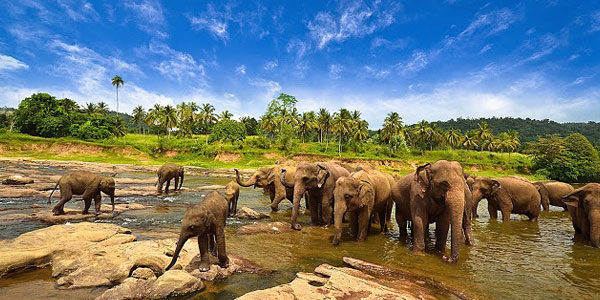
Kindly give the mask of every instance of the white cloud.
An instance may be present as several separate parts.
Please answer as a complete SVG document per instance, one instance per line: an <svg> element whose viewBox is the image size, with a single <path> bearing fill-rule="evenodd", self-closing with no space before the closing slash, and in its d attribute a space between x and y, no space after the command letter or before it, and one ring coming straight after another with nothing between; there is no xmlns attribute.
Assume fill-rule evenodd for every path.
<svg viewBox="0 0 600 300"><path fill-rule="evenodd" d="M236 68L236 73L238 74L245 75L246 73L246 69L248 68L244 65L241 65Z"/></svg>
<svg viewBox="0 0 600 300"><path fill-rule="evenodd" d="M382 79L386 77L390 74L390 71L385 69L380 69L375 67L369 66L364 66L363 68L366 73L366 74L368 77L372 77L378 79Z"/></svg>
<svg viewBox="0 0 600 300"><path fill-rule="evenodd" d="M595 32L600 31L600 10L593 11L590 17L590 26L589 31L591 32Z"/></svg>
<svg viewBox="0 0 600 300"><path fill-rule="evenodd" d="M422 52L424 51L415 50L412 54L410 59L406 60L408 61L401 62L396 66L397 70L402 74L407 74L414 73L418 72L424 68L428 65L433 55Z"/></svg>
<svg viewBox="0 0 600 300"><path fill-rule="evenodd" d="M154 67L157 70L163 75L171 79L177 80L180 82L187 79L198 79L201 84L205 84L206 75L204 66L196 61L190 54L172 49L166 43L155 41L151 41L148 47L149 52L167 58Z"/></svg>
<svg viewBox="0 0 600 300"><path fill-rule="evenodd" d="M308 23L309 35L312 40L317 43L317 48L322 49L329 43L334 41L341 42L352 37L362 37L371 34L377 30L384 28L390 25L395 21L394 15L399 9L397 5L383 4L379 1L375 1L370 6L361 1L349 1L342 4L337 13L324 12L320 12Z"/></svg>
<svg viewBox="0 0 600 300"><path fill-rule="evenodd" d="M257 78L255 79L250 79L249 84L254 87L260 88L262 90L256 98L261 100L265 103L276 97L281 93L282 89L281 85L278 82L261 78ZM259 108L263 110L263 107Z"/></svg>
<svg viewBox="0 0 600 300"><path fill-rule="evenodd" d="M375 37L371 42L371 50L374 50L380 48L384 48L388 50L396 50L406 48L407 44L407 41L403 39L399 39L397 40L391 41L387 39L379 37Z"/></svg>
<svg viewBox="0 0 600 300"><path fill-rule="evenodd" d="M561 46L565 44L565 41L559 38L552 34L548 33L534 39L526 42L525 48L532 49L534 52L526 58L520 61L519 63L523 63L537 60L550 54L555 50Z"/></svg>
<svg viewBox="0 0 600 300"><path fill-rule="evenodd" d="M278 67L278 62L277 60L274 60L266 62L263 68L265 68L263 69L269 71L273 70Z"/></svg>
<svg viewBox="0 0 600 300"><path fill-rule="evenodd" d="M165 38L169 35L161 29L165 23L165 18L163 13L163 9L160 2L156 0L142 0L138 2L129 2L125 3L125 7L129 9L132 13L134 21L139 29L160 38Z"/></svg>
<svg viewBox="0 0 600 300"><path fill-rule="evenodd" d="M486 44L479 52L479 54L483 54L487 52L492 49L492 48L491 44Z"/></svg>
<svg viewBox="0 0 600 300"><path fill-rule="evenodd" d="M498 33L503 31L507 29L517 20L517 17L510 9L504 8L500 9L494 10L486 14L480 14L468 25L466 29L461 32L457 37L457 39L462 39L480 32L486 35L490 35Z"/></svg>
<svg viewBox="0 0 600 300"><path fill-rule="evenodd" d="M84 22L97 21L99 20L99 16L91 3L87 1L71 0L58 0L58 5L64 9L66 13L72 20Z"/></svg>
<svg viewBox="0 0 600 300"><path fill-rule="evenodd" d="M581 85L588 81L590 79L594 77L593 75L591 76L581 76L576 78L571 84L573 86Z"/></svg>
<svg viewBox="0 0 600 300"><path fill-rule="evenodd" d="M232 20L231 10L225 10L224 12L218 11L209 3L207 6L206 12L202 13L202 15L198 17L189 17L190 22L193 28L197 30L205 30L212 34L215 37L220 39L225 40L229 39L228 26L228 22Z"/></svg>
<svg viewBox="0 0 600 300"><path fill-rule="evenodd" d="M286 49L287 52L290 53L294 52L298 58L300 58L304 56L309 52L311 48L310 44L299 39L294 38L288 42Z"/></svg>
<svg viewBox="0 0 600 300"><path fill-rule="evenodd" d="M13 57L5 55L0 54L0 71L5 70L10 70L27 69L30 67L25 63Z"/></svg>
<svg viewBox="0 0 600 300"><path fill-rule="evenodd" d="M343 67L341 65L335 64L330 64L329 67L329 78L336 80L337 79L341 78L341 72L343 71Z"/></svg>

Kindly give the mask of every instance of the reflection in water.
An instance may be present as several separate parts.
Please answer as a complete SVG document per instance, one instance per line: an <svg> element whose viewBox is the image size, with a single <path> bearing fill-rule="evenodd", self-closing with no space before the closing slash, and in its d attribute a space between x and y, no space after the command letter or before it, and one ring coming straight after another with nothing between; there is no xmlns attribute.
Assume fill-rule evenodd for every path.
<svg viewBox="0 0 600 300"><path fill-rule="evenodd" d="M531 298L596 298L600 293L600 251L573 237L573 230L568 215L560 209L541 213L538 223L532 223L518 215L511 216L511 221L506 223L489 219L485 200L479 204L479 218L473 221L473 235L476 245L472 247L461 247L461 260L456 264L443 264L440 254L432 253L433 243L428 244L429 254L422 256L413 255L410 250L411 240L399 240L396 229L387 234L369 235L366 243L352 242L346 229L343 235L345 241L335 248L329 244L333 228L309 227L310 219L308 215L300 215L300 221L304 226L302 231L276 235L235 235L237 228L253 221L229 219L227 233L228 251L278 271L268 276L240 274L225 280L207 284L207 290L189 299L231 299L250 291L274 286L292 280L298 271L311 271L320 264L342 265L342 256L350 256L410 271L418 274L432 277L451 286L480 298L504 299ZM200 201L203 193L176 193L168 196L120 198L119 202L125 201L153 205L154 209L127 212L115 219L106 221L130 228L140 239L176 237L186 207ZM35 290L40 299L61 299L67 297L77 299L91 299L102 291L60 291L55 289L49 271L33 271L8 279L0 280L0 297L23 298ZM289 221L292 203L286 201L281 203L279 213L270 213L269 198L258 189L242 188L238 205L246 206L270 215L273 220ZM0 238L5 239L46 226L37 222L14 222L0 228ZM34 203L45 205L44 200L25 199L16 201L0 198L0 207L18 207L25 208ZM227 183L229 179L217 179L189 176L184 185L195 186ZM18 211L0 211L0 215L11 213L29 213L31 208ZM81 201L69 203L72 207L80 207ZM140 178L147 178L153 174L135 174ZM434 237L432 224L430 237Z"/></svg>

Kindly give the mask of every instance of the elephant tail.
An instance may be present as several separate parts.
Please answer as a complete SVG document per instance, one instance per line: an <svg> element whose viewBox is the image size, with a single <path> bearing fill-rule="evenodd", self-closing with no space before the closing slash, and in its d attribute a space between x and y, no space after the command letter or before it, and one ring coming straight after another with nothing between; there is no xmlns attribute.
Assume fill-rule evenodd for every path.
<svg viewBox="0 0 600 300"><path fill-rule="evenodd" d="M58 186L60 181L58 182L57 182L55 186L49 196L47 203L49 204L51 203L51 199L55 191Z"/></svg>

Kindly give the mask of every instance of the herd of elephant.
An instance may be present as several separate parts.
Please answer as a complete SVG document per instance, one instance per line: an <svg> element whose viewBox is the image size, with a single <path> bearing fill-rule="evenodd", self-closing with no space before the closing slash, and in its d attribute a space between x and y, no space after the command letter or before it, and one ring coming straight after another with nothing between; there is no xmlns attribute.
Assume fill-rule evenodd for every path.
<svg viewBox="0 0 600 300"><path fill-rule="evenodd" d="M219 258L219 265L225 268L228 264L224 230L227 217L236 215L240 187L259 187L269 194L273 211L277 211L279 203L284 199L292 201L291 229L302 230L298 220L301 198L305 198L307 208L310 212L312 226L334 226L333 245L337 245L341 242L343 222L347 216L352 236L358 241L364 241L373 223L379 221L380 232L387 232L392 210L395 203L395 216L401 237L407 237L409 228L413 241L413 252L425 252L425 239L428 235L429 224L435 223L435 249L442 253L445 262L458 262L460 244L474 245L471 233L471 220L476 217L479 200L487 199L490 218L497 218L497 211L501 212L503 221L509 221L511 213L525 215L532 221L537 221L541 207L548 211L550 205L562 207L570 213L576 234L581 234L595 247L599 247L600 231L600 183L590 183L577 189L566 183L551 181L532 182L527 179L516 176L493 178L466 174L459 162L441 160L417 167L415 171L403 176L383 172L371 167L359 167L355 169L333 162L303 162L295 167L283 167L279 165L259 168L245 183L240 177L239 171L235 168L236 180L227 184L225 193L211 192L199 203L189 208L183 218L181 231L172 260L166 270L174 266L185 242L192 237L197 236L201 256L200 271L207 271L210 267L209 252ZM64 214L63 206L74 195L81 195L85 203L83 213L87 214L93 198L95 202L96 215L100 212L101 192L110 196L114 213L115 179L83 171L75 171L62 176L55 187L60 186L61 200L53 209L54 214ZM171 179L175 181L174 190L181 189L184 177L184 167L169 163L158 169L157 192L162 193L162 187L166 183L165 192L169 189ZM445 255L445 251L449 230L451 242L450 256Z"/></svg>

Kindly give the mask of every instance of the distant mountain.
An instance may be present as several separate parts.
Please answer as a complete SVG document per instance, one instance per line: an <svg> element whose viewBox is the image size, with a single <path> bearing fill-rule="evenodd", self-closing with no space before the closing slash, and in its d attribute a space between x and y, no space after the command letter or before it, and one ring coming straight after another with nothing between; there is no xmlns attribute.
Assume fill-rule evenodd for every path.
<svg viewBox="0 0 600 300"><path fill-rule="evenodd" d="M544 136L553 134L557 134L564 137L572 133L579 133L583 135L596 145L600 145L600 123L596 122L578 123L560 123L546 119L542 120L537 120L528 118L524 119L520 118L505 117L501 118L494 117L490 118L466 119L461 118L435 122L440 128L447 129L456 129L465 132L469 130L477 128L477 124L483 121L488 123L494 134L514 129L520 133L522 143L536 140L538 136Z"/></svg>

